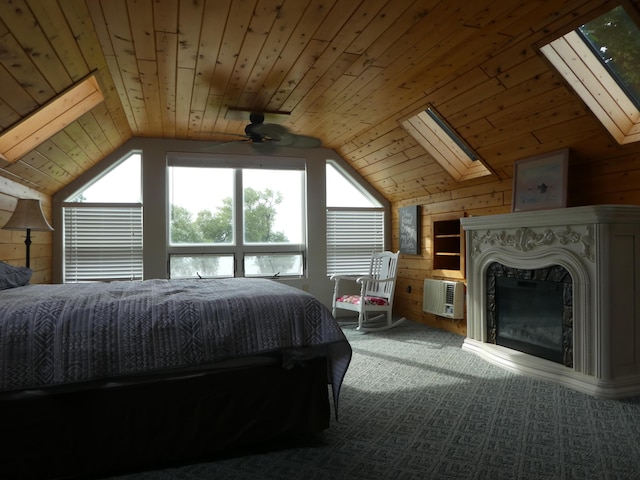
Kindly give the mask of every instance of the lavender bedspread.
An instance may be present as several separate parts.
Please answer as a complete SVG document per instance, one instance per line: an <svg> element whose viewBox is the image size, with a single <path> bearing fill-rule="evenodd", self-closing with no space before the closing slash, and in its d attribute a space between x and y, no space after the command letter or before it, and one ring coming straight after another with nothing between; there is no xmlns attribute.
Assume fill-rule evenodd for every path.
<svg viewBox="0 0 640 480"><path fill-rule="evenodd" d="M340 387L351 358L351 348L329 310L310 294L271 280L247 279L148 280L141 282L125 282L49 285L33 285L0 291L0 390L14 390L87 381L97 379L202 366L227 359L290 349L317 347L328 355L334 398L337 403Z"/></svg>

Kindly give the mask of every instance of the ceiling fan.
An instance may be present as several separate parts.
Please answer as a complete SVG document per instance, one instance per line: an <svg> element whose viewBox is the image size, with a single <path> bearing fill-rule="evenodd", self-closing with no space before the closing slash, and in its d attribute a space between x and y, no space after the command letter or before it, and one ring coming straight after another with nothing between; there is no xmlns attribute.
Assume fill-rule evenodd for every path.
<svg viewBox="0 0 640 480"><path fill-rule="evenodd" d="M237 134L231 134L245 139L240 141L249 141L255 148L264 149L269 149L280 146L286 146L302 148L316 148L322 146L322 141L318 138L310 136L296 134L292 133L289 129L282 125L264 122L265 117L263 112L251 112L249 116L250 123L245 126L245 135Z"/></svg>

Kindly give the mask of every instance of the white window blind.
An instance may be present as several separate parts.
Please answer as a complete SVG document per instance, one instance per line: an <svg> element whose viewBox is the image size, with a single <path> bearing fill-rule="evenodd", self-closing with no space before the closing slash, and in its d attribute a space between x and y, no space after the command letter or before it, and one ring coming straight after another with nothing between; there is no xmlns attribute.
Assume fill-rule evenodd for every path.
<svg viewBox="0 0 640 480"><path fill-rule="evenodd" d="M327 275L340 274L368 274L369 265L372 252L384 250L384 211L380 209L363 209L331 208L327 211Z"/></svg>
<svg viewBox="0 0 640 480"><path fill-rule="evenodd" d="M142 205L120 204L109 206L76 206L63 208L64 224L64 279L66 283L77 282L123 280L141 280L143 275Z"/></svg>

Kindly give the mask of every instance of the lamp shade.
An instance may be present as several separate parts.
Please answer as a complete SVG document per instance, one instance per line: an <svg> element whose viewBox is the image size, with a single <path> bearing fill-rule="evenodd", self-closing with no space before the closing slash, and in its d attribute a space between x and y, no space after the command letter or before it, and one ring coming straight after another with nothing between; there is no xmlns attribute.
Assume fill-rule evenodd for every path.
<svg viewBox="0 0 640 480"><path fill-rule="evenodd" d="M18 230L28 229L38 231L52 231L53 229L44 216L39 199L18 199L16 207L8 222L2 227L3 229Z"/></svg>

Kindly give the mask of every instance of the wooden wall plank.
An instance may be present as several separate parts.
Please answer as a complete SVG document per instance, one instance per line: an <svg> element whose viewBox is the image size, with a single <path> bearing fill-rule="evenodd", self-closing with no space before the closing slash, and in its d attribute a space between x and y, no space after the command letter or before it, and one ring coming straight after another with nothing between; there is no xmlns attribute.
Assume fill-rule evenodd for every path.
<svg viewBox="0 0 640 480"><path fill-rule="evenodd" d="M189 138L208 138L207 132L214 131L217 117L223 112L222 102L211 102L210 99L217 99L225 90L226 81L225 72L230 68L225 64L221 63L219 54L226 23L231 5L229 0L215 2L209 2L205 5L202 15L202 24L207 26L201 33L195 67L194 83L190 103L190 121ZM173 67L172 63L167 63L167 74L170 74Z"/></svg>
<svg viewBox="0 0 640 480"><path fill-rule="evenodd" d="M287 99L283 101L281 108L286 111L292 111L292 119L295 122L308 112L311 105L315 103L337 80L349 67L358 56L344 53L335 58L320 54L328 47L327 42L312 40L306 49L319 52L312 66L299 81L296 86Z"/></svg>
<svg viewBox="0 0 640 480"><path fill-rule="evenodd" d="M61 68L65 69L72 83L76 82L87 76L91 72L84 58L81 50L68 24L64 15L57 2L45 2L34 0L28 0L28 5L40 27L43 31L50 42L55 54L61 63Z"/></svg>
<svg viewBox="0 0 640 480"><path fill-rule="evenodd" d="M8 93L2 101L3 106L2 110L5 114L0 121L0 125L3 130L9 128L20 121L22 117L37 109L38 105L34 100L19 84L3 66L0 66L0 83L3 87L4 91Z"/></svg>
<svg viewBox="0 0 640 480"><path fill-rule="evenodd" d="M128 104L135 123L134 132L139 134L150 125L145 102L141 76L138 65L132 33L129 25L130 20L124 0L114 0L102 3L102 8L106 21L110 42L114 50L115 60L109 60L113 68L117 68L120 73L121 85L127 93L122 99L124 104Z"/></svg>
<svg viewBox="0 0 640 480"><path fill-rule="evenodd" d="M153 5L153 15L154 29L156 33L174 34L178 34L179 0L154 0Z"/></svg>
<svg viewBox="0 0 640 480"><path fill-rule="evenodd" d="M55 96L55 91L34 65L17 40L10 32L0 37L0 64L16 79L18 84L29 94L38 105L42 105Z"/></svg>
<svg viewBox="0 0 640 480"><path fill-rule="evenodd" d="M258 56L240 94L238 105L243 106L254 105L253 100L260 91L268 75L275 64L277 57L281 55L284 48L298 25L306 25L306 18L318 15L318 8L321 16L322 9L329 8L333 2L328 2L328 6L313 0L307 7L301 2L294 2L290 0L282 3L272 29L269 31L262 50Z"/></svg>
<svg viewBox="0 0 640 480"><path fill-rule="evenodd" d="M15 0L11 2L0 2L0 15L11 32L14 43L3 43L3 47L8 47L14 50L13 56L14 60L14 69L24 86L29 84L25 82L29 75L33 75L30 88L35 92L35 88L41 89L34 98L45 94L50 98L54 96L50 92L60 93L71 85L72 81L67 71L59 60L55 52L30 8L24 0ZM18 52L26 52L25 57L21 57Z"/></svg>
<svg viewBox="0 0 640 480"><path fill-rule="evenodd" d="M318 38L314 32L325 23L331 11L322 4L314 1L304 11L297 22L284 46L273 63L268 73L261 78L265 78L256 93L254 104L259 105L265 105L267 110L283 110L282 103L313 64L317 68L322 64L328 65L326 61L320 63L318 58L309 54L310 50L317 55L319 47L323 54L327 51L322 48L326 43L323 38ZM278 101L271 98L278 93ZM297 60L303 55L302 59Z"/></svg>
<svg viewBox="0 0 640 480"><path fill-rule="evenodd" d="M161 137L163 133L161 101L161 97L158 80L158 63L154 60L138 60L138 68L140 75L140 81L144 97L145 111L148 123L146 133L146 135L154 137Z"/></svg>
<svg viewBox="0 0 640 480"><path fill-rule="evenodd" d="M36 186L46 192L58 191L64 184L38 168L21 160L20 160L5 168L5 171L13 174L17 177L24 180L28 186L32 186L34 190ZM31 155L35 155L33 151Z"/></svg>
<svg viewBox="0 0 640 480"><path fill-rule="evenodd" d="M176 71L174 67L177 62L177 34L160 30L156 34L156 45L158 49L157 55L158 69L158 88L160 92L160 117L162 124L163 136L167 138L173 138L176 134ZM167 28L165 25L161 28Z"/></svg>
<svg viewBox="0 0 640 480"><path fill-rule="evenodd" d="M138 61L156 61L156 51L154 29L154 10L152 0L129 0L126 5L135 54Z"/></svg>
<svg viewBox="0 0 640 480"><path fill-rule="evenodd" d="M257 61L261 56L266 42L272 29L278 26L276 22L280 16L281 6L281 0L260 0L254 10L245 35L241 45L241 49L237 52L237 56L233 70L230 74L230 76L225 93L229 101L232 106L239 106L238 101L243 92L244 88L249 82L253 68Z"/></svg>

